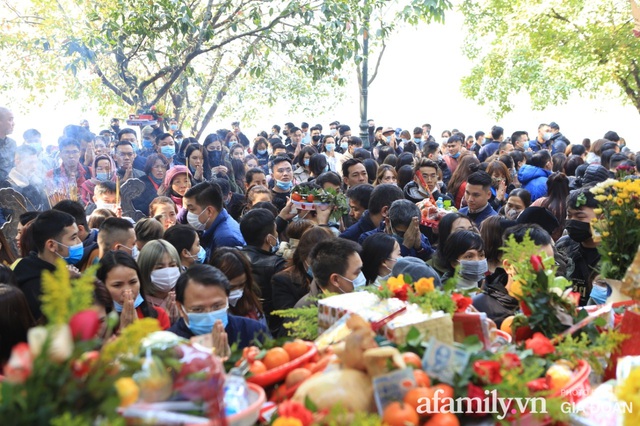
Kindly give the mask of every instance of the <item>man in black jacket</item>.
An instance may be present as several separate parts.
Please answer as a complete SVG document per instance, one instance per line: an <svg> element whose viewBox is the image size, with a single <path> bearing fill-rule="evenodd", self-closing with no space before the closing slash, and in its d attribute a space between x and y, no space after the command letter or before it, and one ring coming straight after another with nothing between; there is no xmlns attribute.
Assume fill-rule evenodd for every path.
<svg viewBox="0 0 640 426"><path fill-rule="evenodd" d="M273 307L272 302L271 279L273 275L285 268L285 261L282 257L275 254L279 247L274 215L268 209L254 209L245 214L240 223L240 229L247 245L241 249L251 263L253 279L260 286L263 303L263 307L267 321L271 325L270 320Z"/></svg>

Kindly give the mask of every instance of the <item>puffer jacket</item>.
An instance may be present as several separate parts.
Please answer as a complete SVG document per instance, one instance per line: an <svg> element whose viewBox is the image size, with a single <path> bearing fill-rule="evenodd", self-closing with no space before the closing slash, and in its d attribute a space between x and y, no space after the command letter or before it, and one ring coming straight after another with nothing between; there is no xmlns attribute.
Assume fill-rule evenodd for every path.
<svg viewBox="0 0 640 426"><path fill-rule="evenodd" d="M551 173L551 171L527 164L525 164L518 170L518 179L524 189L528 190L530 193L532 202L541 197L545 196L547 193L547 180Z"/></svg>

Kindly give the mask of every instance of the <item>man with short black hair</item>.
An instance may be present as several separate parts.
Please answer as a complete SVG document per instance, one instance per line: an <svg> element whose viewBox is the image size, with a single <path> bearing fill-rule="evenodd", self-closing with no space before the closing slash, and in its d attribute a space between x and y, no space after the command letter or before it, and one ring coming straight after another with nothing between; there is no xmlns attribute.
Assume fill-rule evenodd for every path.
<svg viewBox="0 0 640 426"><path fill-rule="evenodd" d="M92 178L88 168L81 164L80 159L81 152L80 149L80 142L74 139L68 138L62 138L58 143L62 164L58 167L47 172L46 176L48 183L53 190L59 190L70 193L70 187L74 186L79 189L86 180Z"/></svg>
<svg viewBox="0 0 640 426"><path fill-rule="evenodd" d="M368 208L370 197L374 189L373 185L367 184L360 184L349 189L346 194L349 206L349 215L353 220L355 222L359 220Z"/></svg>
<svg viewBox="0 0 640 426"><path fill-rule="evenodd" d="M83 247L78 235L78 228L72 215L56 210L48 210L38 215L31 227L36 253L32 253L18 262L14 270L17 284L24 294L34 319L37 323L42 318L41 305L41 278L43 271L53 272L56 268L56 262L61 258L65 260L68 265L73 265L81 259L83 254Z"/></svg>
<svg viewBox="0 0 640 426"><path fill-rule="evenodd" d="M250 142L246 135L241 131L240 127L240 123L239 121L235 121L231 123L232 130L233 132L236 136L240 144L246 148L250 146Z"/></svg>
<svg viewBox="0 0 640 426"><path fill-rule="evenodd" d="M89 265L88 261L92 252L98 248L97 238L98 236L98 229L90 229L87 223L87 217L84 209L81 204L76 201L68 200L63 200L54 205L52 209L64 212L73 216L78 229L78 237L83 245L83 256L78 262L74 264L80 271L84 271Z"/></svg>
<svg viewBox="0 0 640 426"><path fill-rule="evenodd" d="M511 136L510 140L513 145L515 150L523 151L527 150L528 146L528 133L524 131L515 131Z"/></svg>
<svg viewBox="0 0 640 426"><path fill-rule="evenodd" d="M240 229L247 244L241 250L248 259L251 265L254 282L261 288L261 297L263 301L263 307L267 321L273 334L277 334L278 328L271 325L271 313L273 306L271 284L271 277L285 268L286 261L276 253L279 248L279 241L275 221L275 216L268 210L259 208L251 210L244 215L240 222Z"/></svg>
<svg viewBox="0 0 640 426"><path fill-rule="evenodd" d="M272 190L273 199L272 202L277 208L279 212L284 208L287 202L287 198L290 196L293 185L293 169L291 159L287 156L277 156L271 161L272 175L274 183Z"/></svg>
<svg viewBox="0 0 640 426"><path fill-rule="evenodd" d="M145 176L144 172L133 167L133 165L136 155L134 147L130 141L126 140L122 140L116 144L114 159L118 167L117 173L122 183L131 178L142 178Z"/></svg>
<svg viewBox="0 0 640 426"><path fill-rule="evenodd" d="M367 183L368 181L368 175L365 167L362 161L354 158L346 161L342 164L342 173L344 182L347 188L360 184Z"/></svg>
<svg viewBox="0 0 640 426"><path fill-rule="evenodd" d="M474 136L474 142L470 148L468 149L471 151L475 154L476 158L478 156L481 149L483 145L485 138L485 132L481 131L477 131Z"/></svg>
<svg viewBox="0 0 640 426"><path fill-rule="evenodd" d="M288 135L290 140L285 146L287 153L295 154L296 151L301 143L303 136L302 132L300 128L294 126L289 129Z"/></svg>
<svg viewBox="0 0 640 426"><path fill-rule="evenodd" d="M491 191L492 178L489 174L483 171L478 171L471 174L467 179L467 184L465 190L465 199L468 205L460 209L460 213L465 215L471 219L479 230L483 220L491 216L498 215L489 203L492 194Z"/></svg>
<svg viewBox="0 0 640 426"><path fill-rule="evenodd" d="M94 250L89 256L88 261L89 265L96 263L110 251L122 251L136 258L135 253L137 249L134 250L136 241L134 226L129 220L115 217L108 217L102 224L99 229L97 238L98 248L97 254Z"/></svg>
<svg viewBox="0 0 640 426"><path fill-rule="evenodd" d="M362 244L365 238L373 233L378 232L384 232L390 206L395 201L404 198L403 192L397 185L391 184L380 184L374 188L370 196L368 210L364 212L360 220L343 232L340 236Z"/></svg>
<svg viewBox="0 0 640 426"><path fill-rule="evenodd" d="M548 150L550 147L550 141L552 134L551 130L548 124L542 122L538 127L538 133L536 139L529 141L529 145L528 148L535 152L542 150Z"/></svg>
<svg viewBox="0 0 640 426"><path fill-rule="evenodd" d="M518 180L524 189L528 190L531 195L531 200L532 202L546 195L547 193L547 181L552 172L552 162L551 155L548 150L540 150L533 155L530 161L526 164L522 165L518 171Z"/></svg>
<svg viewBox="0 0 640 426"><path fill-rule="evenodd" d="M446 155L444 156L444 160L451 174L455 173L458 163L458 159L462 153L462 149L464 141L461 135L455 134L448 139L446 145L448 150Z"/></svg>
<svg viewBox="0 0 640 426"><path fill-rule="evenodd" d="M295 308L317 305L317 297L324 292L341 294L349 293L362 288L366 285L366 279L362 272L361 247L352 241L340 238L335 238L317 243L310 255L313 279L310 285L310 291L296 303Z"/></svg>
<svg viewBox="0 0 640 426"><path fill-rule="evenodd" d="M499 126L492 126L491 132L492 140L488 143L482 147L483 148L479 151L478 158L481 163L482 162L492 155L498 150L499 146L503 139L504 135L504 129Z"/></svg>
<svg viewBox="0 0 640 426"><path fill-rule="evenodd" d="M549 140L549 142L552 148L552 155L556 153L565 153L566 147L570 145L570 142L560 131L559 125L552 121L549 125L552 134Z"/></svg>
<svg viewBox="0 0 640 426"><path fill-rule="evenodd" d="M209 182L203 182L189 189L184 195L184 205L187 211L187 222L198 231L203 231L200 242L207 252L207 259L209 259L214 250L219 247L235 247L245 245L238 223L230 216L224 207L222 195L220 188L217 184Z"/></svg>
<svg viewBox="0 0 640 426"><path fill-rule="evenodd" d="M230 352L230 346L236 344L239 349L250 346L255 338L262 342L269 334L266 326L253 319L237 316L228 313L229 304L230 284L227 278L219 269L207 264L198 264L191 267L179 277L175 287L176 293L176 301L181 318L172 325L168 330L179 336L188 339L192 337L211 333L213 345L216 349L216 354L220 356L228 356Z"/></svg>

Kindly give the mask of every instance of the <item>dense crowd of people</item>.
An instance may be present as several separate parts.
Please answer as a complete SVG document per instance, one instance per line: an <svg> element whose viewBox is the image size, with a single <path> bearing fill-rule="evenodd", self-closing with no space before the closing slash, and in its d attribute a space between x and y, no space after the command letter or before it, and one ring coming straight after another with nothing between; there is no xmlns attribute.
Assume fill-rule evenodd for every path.
<svg viewBox="0 0 640 426"><path fill-rule="evenodd" d="M368 137L362 140L346 125L333 121L325 131L323 125L274 125L270 132L262 131L251 142L235 121L231 130L220 130L200 140L184 135L175 119L137 129L124 127L114 118L109 128L94 134L87 123L65 126L57 146L44 149L37 129L26 130L20 145L10 137L14 125L12 111L0 107L0 188L11 188L25 198L24 210L18 215L10 206L2 206L0 222L17 223L17 235L0 235L0 365L5 362L14 343L25 340L27 329L41 321L42 271L53 271L61 258L74 275L96 265L95 308L103 318L114 309L119 315L121 328L143 316L157 318L162 327L186 338L211 332L216 343L247 345L253 339L287 334L282 318L272 312L314 304L320 294L354 292L403 273L415 278L433 277L438 286L457 273L457 288L475 293L473 305L497 323L518 310L518 302L508 294L514 273L501 258L502 243L512 234L519 242L528 235L542 251L555 258L559 273L571 280L582 304L604 302L608 289L592 283L600 257L589 226L598 204L588 188L620 173L635 174L639 159L613 130L594 141L569 142L556 123L540 124L532 139L526 131L515 131L508 137L500 126L468 136L455 129L443 131L436 140L428 123L410 130L378 126L370 119ZM291 192L296 188L334 190L346 196L350 211L338 220L332 219L332 209L302 209ZM142 218L136 221L122 212L120 189L129 179L140 179L145 190L131 202ZM435 222L424 221L421 209L425 202L452 210Z"/></svg>

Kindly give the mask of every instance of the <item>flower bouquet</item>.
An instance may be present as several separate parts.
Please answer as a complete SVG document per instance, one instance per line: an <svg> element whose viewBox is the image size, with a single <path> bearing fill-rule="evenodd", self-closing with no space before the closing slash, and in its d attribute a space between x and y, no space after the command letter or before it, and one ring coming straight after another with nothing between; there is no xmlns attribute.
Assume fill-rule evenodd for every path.
<svg viewBox="0 0 640 426"><path fill-rule="evenodd" d="M442 201L442 205L438 205L438 201L435 201L431 198L425 198L425 199L417 203L417 205L420 209L421 213L421 225L437 228L440 220L448 213L456 212L458 210L452 204L451 200L446 200Z"/></svg>
<svg viewBox="0 0 640 426"><path fill-rule="evenodd" d="M600 275L611 286L614 293L610 300L615 302L621 300L618 291L627 296L640 300L640 282L637 278L640 270L640 257L636 254L640 246L640 179L628 179L620 181L611 179L598 184L590 190L594 195L600 206L594 211L598 217L592 224L595 240L599 242L598 249L600 256ZM630 268L633 268L629 277L621 282Z"/></svg>

